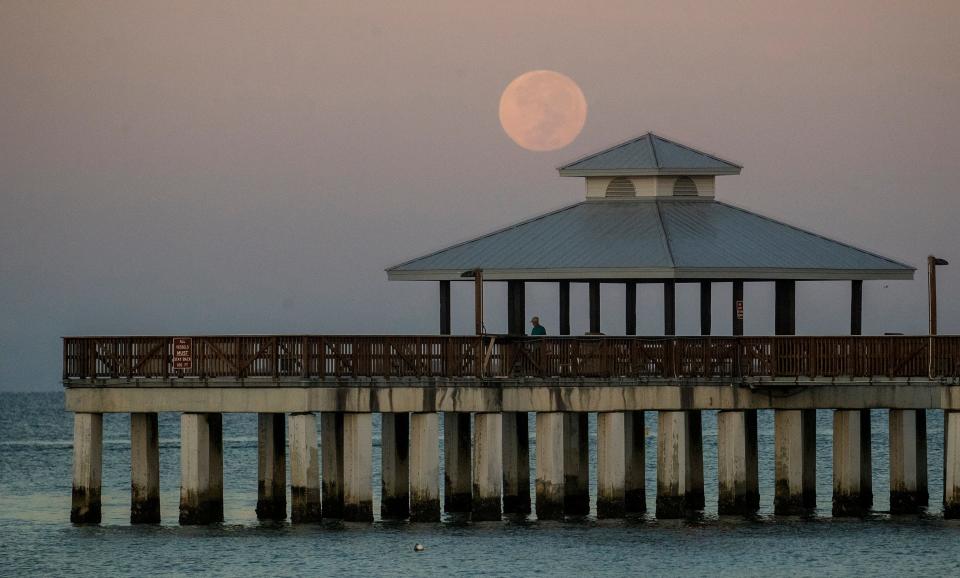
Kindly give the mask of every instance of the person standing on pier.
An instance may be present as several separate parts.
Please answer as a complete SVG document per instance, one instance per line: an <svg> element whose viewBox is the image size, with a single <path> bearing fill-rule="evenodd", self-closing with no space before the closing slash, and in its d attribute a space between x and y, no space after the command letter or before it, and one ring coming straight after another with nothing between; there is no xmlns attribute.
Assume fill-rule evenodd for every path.
<svg viewBox="0 0 960 578"><path fill-rule="evenodd" d="M545 328L540 324L539 316L535 316L530 320L533 327L530 334L533 336L545 336L546 332Z"/></svg>

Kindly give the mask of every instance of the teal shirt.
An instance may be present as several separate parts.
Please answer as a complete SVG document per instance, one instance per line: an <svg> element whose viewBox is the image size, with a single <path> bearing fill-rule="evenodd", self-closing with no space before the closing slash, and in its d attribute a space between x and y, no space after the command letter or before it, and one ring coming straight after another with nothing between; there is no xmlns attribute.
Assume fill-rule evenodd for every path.
<svg viewBox="0 0 960 578"><path fill-rule="evenodd" d="M544 336L546 335L546 331L544 327L542 325L538 325L538 326L533 327L531 331L531 335L536 336Z"/></svg>

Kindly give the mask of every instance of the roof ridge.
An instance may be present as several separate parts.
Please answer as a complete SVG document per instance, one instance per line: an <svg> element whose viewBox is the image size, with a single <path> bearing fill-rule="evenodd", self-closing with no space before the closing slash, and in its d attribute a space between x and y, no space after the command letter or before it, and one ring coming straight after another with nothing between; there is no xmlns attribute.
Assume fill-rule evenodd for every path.
<svg viewBox="0 0 960 578"><path fill-rule="evenodd" d="M805 234L809 235L870 255L898 266L906 268L914 271L917 269L909 265L848 243L831 238L821 234L804 229L800 227L729 203L715 200L717 204L748 214L779 225L785 226Z"/></svg>
<svg viewBox="0 0 960 578"><path fill-rule="evenodd" d="M712 154L691 147L654 133L648 133L653 137L664 141L684 149L693 153L705 156L722 163L738 168L742 170L743 166L733 162L724 159ZM675 168L673 167L659 167L662 168Z"/></svg>
<svg viewBox="0 0 960 578"><path fill-rule="evenodd" d="M402 267L411 263L437 255L476 241L499 234L518 227L523 226L528 224L579 206L587 201L581 201L576 203L564 206L555 210L529 218L489 232L476 237L470 238L455 244L433 252L413 258L388 268L384 271L389 271Z"/></svg>
<svg viewBox="0 0 960 578"><path fill-rule="evenodd" d="M636 137L631 138L618 144L613 145L603 150L580 157L557 168L558 171L572 166L598 156L634 143L651 136L655 136L653 132L648 131L648 132Z"/></svg>
<svg viewBox="0 0 960 578"><path fill-rule="evenodd" d="M654 164L658 169L663 168L660 163L659 158L656 151L655 140L658 138L656 134L652 132L648 133L650 138L648 140L654 160Z"/></svg>
<svg viewBox="0 0 960 578"><path fill-rule="evenodd" d="M678 267L674 258L670 241L663 218L659 201L655 202L657 214L657 221L661 231L664 244L672 268Z"/></svg>

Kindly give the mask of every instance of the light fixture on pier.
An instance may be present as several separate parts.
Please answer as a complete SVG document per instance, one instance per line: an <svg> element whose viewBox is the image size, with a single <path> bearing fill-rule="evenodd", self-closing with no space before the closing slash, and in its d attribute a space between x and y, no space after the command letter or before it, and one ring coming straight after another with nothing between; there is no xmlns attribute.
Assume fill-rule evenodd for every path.
<svg viewBox="0 0 960 578"><path fill-rule="evenodd" d="M928 377L933 380L934 372L933 336L937 334L937 304L936 281L936 266L945 266L949 264L945 259L939 258L932 255L928 255L928 292L929 322L928 333L930 337L928 345Z"/></svg>

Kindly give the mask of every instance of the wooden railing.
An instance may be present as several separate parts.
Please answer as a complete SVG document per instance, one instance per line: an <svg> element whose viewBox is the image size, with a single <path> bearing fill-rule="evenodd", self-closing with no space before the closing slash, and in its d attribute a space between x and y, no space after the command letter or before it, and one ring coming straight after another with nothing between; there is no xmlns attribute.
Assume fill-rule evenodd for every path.
<svg viewBox="0 0 960 578"><path fill-rule="evenodd" d="M913 377L960 378L960 336L754 337L538 337L477 336L194 336L186 338L166 337L68 337L63 340L63 380L189 378L347 378L362 377L395 378L470 377L699 378L706 379L872 377Z"/></svg>

